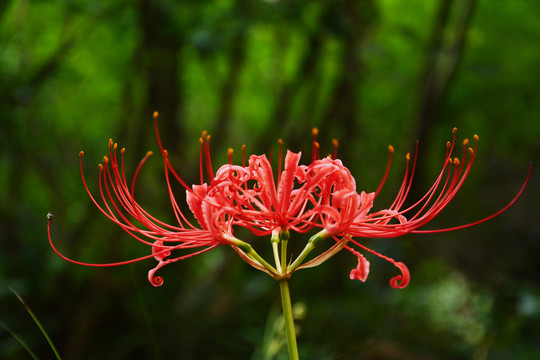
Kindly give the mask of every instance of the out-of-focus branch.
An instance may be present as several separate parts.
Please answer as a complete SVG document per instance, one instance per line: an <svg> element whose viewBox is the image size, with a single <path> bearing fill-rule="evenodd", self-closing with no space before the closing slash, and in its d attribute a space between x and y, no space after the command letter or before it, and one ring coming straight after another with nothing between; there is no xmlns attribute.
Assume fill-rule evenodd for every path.
<svg viewBox="0 0 540 360"><path fill-rule="evenodd" d="M437 123L441 120L440 116L445 97L459 68L459 63L463 56L467 38L467 34L474 11L476 0L469 0L457 2L453 0L441 0L432 28L432 35L427 48L424 68L422 72L419 93L415 138L420 140L417 165L417 181L413 186L411 199L415 199L422 191L416 187L423 186L422 180L426 178L426 171L423 165L429 136ZM454 26L450 25L450 13L456 13L457 18ZM455 6L460 6L458 11L452 11ZM449 130L453 125L449 123Z"/></svg>
<svg viewBox="0 0 540 360"><path fill-rule="evenodd" d="M217 112L215 128L213 132L218 135L213 139L216 148L220 149L229 131L232 114L234 110L234 101L237 94L240 77L246 55L247 41L247 21L241 20L243 22L236 31L230 48L228 66L228 73L224 81L221 85L219 107ZM249 18L250 4L241 0L237 0L235 4L235 12L239 13L240 19L245 19Z"/></svg>

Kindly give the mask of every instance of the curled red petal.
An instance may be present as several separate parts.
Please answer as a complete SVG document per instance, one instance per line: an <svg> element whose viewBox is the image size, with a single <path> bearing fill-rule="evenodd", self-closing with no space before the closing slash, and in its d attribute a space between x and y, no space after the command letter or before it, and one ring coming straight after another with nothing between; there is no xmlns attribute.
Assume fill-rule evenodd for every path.
<svg viewBox="0 0 540 360"><path fill-rule="evenodd" d="M159 266L150 270L149 269L148 277L149 281L153 286L158 287L162 285L163 283L164 282L162 277L160 276L154 276L154 275L157 270Z"/></svg>
<svg viewBox="0 0 540 360"><path fill-rule="evenodd" d="M410 273L407 267L404 263L400 262L394 262L394 265L399 268L402 274L394 277L390 280L390 286L396 289L401 289L406 288L410 281Z"/></svg>
<svg viewBox="0 0 540 360"><path fill-rule="evenodd" d="M361 254L360 253L353 250L352 252L356 255L358 259L358 263L357 267L350 272L350 279L353 280L359 280L363 282L365 282L367 279L369 272L370 264L368 260Z"/></svg>
<svg viewBox="0 0 540 360"><path fill-rule="evenodd" d="M157 270L165 265L169 263L169 261L160 261L157 266L150 270L149 269L148 275L148 279L151 284L155 287L159 287L159 286L163 285L164 282L162 277L160 276L154 276Z"/></svg>
<svg viewBox="0 0 540 360"><path fill-rule="evenodd" d="M170 248L162 245L164 245L163 241L159 240L155 241L153 246L152 247L152 254L157 261L161 261L165 259L167 257L171 255L171 251L167 249Z"/></svg>
<svg viewBox="0 0 540 360"><path fill-rule="evenodd" d="M161 276L158 276L151 278L150 281L153 286L158 287L162 285L163 283L164 282L162 277Z"/></svg>
<svg viewBox="0 0 540 360"><path fill-rule="evenodd" d="M365 250L391 263L398 268L401 272L401 274L392 278L390 281L390 285L394 288L399 289L405 288L409 284L410 280L410 273L407 267L404 263L397 261L387 256L381 254L375 251L356 241L349 236L345 234L344 238ZM346 246L346 248L354 254L358 256L357 252L350 247Z"/></svg>

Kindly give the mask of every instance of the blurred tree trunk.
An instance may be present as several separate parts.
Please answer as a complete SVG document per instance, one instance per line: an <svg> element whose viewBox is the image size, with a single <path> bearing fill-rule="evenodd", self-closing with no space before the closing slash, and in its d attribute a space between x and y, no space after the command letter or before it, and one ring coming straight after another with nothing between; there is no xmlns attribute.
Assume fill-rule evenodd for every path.
<svg viewBox="0 0 540 360"><path fill-rule="evenodd" d="M220 89L219 101L214 132L217 136L213 139L214 147L220 149L230 130L230 125L234 108L234 103L238 90L238 86L246 55L247 39L248 30L247 25L250 12L250 5L248 1L242 0L236 0L233 11L237 14L239 23L232 41L229 52L228 71L227 75Z"/></svg>
<svg viewBox="0 0 540 360"><path fill-rule="evenodd" d="M138 2L136 10L139 20L140 41L134 51L135 59L135 73L142 74L143 90L142 100L138 100L137 96L132 90L136 86L136 82L131 78L125 79L124 102L125 108L120 121L120 132L129 131L134 138L134 155L146 149L148 140L153 137L152 117L153 111L158 111L160 115L161 136L165 146L172 152L179 153L181 141L181 128L178 120L181 107L181 98L179 53L182 41L181 34L177 32L178 26L170 13L161 2L143 0ZM108 276L96 276L86 291L83 302L79 305L76 317L77 321L69 334L65 349L66 359L83 358L84 349L88 345L87 340L97 324L95 313L98 309L92 306L99 294L106 293L111 284ZM110 246L107 250L106 258L115 258L114 254L119 251L116 247ZM131 167L133 170L140 161L140 157L133 155ZM124 232L119 228L115 228L115 235L120 236ZM133 114L133 109L141 111ZM137 101L143 101L139 107Z"/></svg>
<svg viewBox="0 0 540 360"><path fill-rule="evenodd" d="M276 129L284 130L291 119L291 113L296 95L304 84L315 76L321 55L321 49L323 42L323 27L321 21L329 7L324 5L315 27L306 34L307 41L307 46L299 60L294 75L289 79L284 79L276 95L275 103L267 125L267 130L263 132L263 138L258 142L257 152L267 152L276 141ZM296 144L310 131L306 128L306 132L301 134L285 134L287 143L292 144ZM304 121L309 122L309 119L292 119L294 121ZM280 36L281 34L275 35Z"/></svg>
<svg viewBox="0 0 540 360"><path fill-rule="evenodd" d="M159 112L161 134L164 144L169 148L170 152L179 153L179 149L182 142L182 131L179 119L182 109L181 66L179 53L183 39L180 27L173 18L169 8L160 1L143 0L138 3L136 11L139 19L140 41L135 51L135 72L141 74L144 91L141 99L137 100L135 95L130 96L131 101L142 101L142 107L135 102L131 108L141 109L139 114L124 117L120 128L131 129L134 137L134 148L143 151L147 146L147 141L152 137L147 135L152 132L152 115L155 110ZM140 159L134 158L134 165ZM131 79L125 79L129 83Z"/></svg>
<svg viewBox="0 0 540 360"><path fill-rule="evenodd" d="M466 37L477 0L456 1L452 0L441 0L435 17L431 32L432 35L427 48L420 84L415 135L419 142L419 149L417 163L416 177L418 181L414 182L411 191L411 202L420 198L426 181L429 181L431 174L424 164L427 157L425 149L429 148L430 135L441 120L441 112L445 97L458 68L459 63L462 58L466 42ZM451 21L451 13L456 13L456 21ZM449 135L453 126L449 124Z"/></svg>
<svg viewBox="0 0 540 360"><path fill-rule="evenodd" d="M360 120L359 107L362 65L361 60L362 45L370 26L375 18L375 6L373 0L348 0L342 2L342 6L338 9L339 13L334 15L340 17L345 25L342 36L343 40L342 52L338 67L340 71L335 82L335 86L322 122L322 133L338 134L340 142L340 158L347 160L352 149L351 138L357 134ZM333 131L331 127L338 127Z"/></svg>
<svg viewBox="0 0 540 360"><path fill-rule="evenodd" d="M240 74L243 66L246 52L247 36L245 30L239 30L234 38L229 55L229 60L228 73L220 89L220 100L215 123L216 127L214 131L218 135L213 142L218 147L224 141L230 129L230 124L239 82L240 78Z"/></svg>
<svg viewBox="0 0 540 360"><path fill-rule="evenodd" d="M334 81L335 85L329 97L328 105L323 115L322 132L326 133L339 134L346 153L349 139L357 130L358 116L357 112L360 82L361 63L360 59L362 42L374 17L374 2L370 0L357 1L349 0L339 1L337 5L333 3L322 7L315 27L307 35L307 47L299 61L296 72L290 80L284 82L276 97L276 103L268 125L269 130L264 134L272 134L271 129L283 129L289 121L300 122L312 127L314 103L320 96L320 89L317 89L317 71L325 71L319 68L324 42L324 37L328 36L328 32L333 33L343 42L338 75ZM297 95L304 86L310 86L303 110L303 119L291 119L292 108ZM310 129L304 132L287 134L287 141L292 144L301 143ZM262 151L266 151L276 139L266 137L259 145Z"/></svg>
<svg viewBox="0 0 540 360"><path fill-rule="evenodd" d="M12 0L4 0L0 2L0 23L2 20L2 18L5 12L8 8L11 3Z"/></svg>
<svg viewBox="0 0 540 360"><path fill-rule="evenodd" d="M303 84L314 76L320 59L322 42L322 35L320 27L318 27L307 34L307 47L299 61L297 70L292 79L284 82L278 94L275 106L271 117L271 121L277 128L284 128L290 119L290 114L295 96Z"/></svg>
<svg viewBox="0 0 540 360"><path fill-rule="evenodd" d="M24 192L24 182L29 173L27 169L38 169L44 188L53 189L57 188L54 175L56 169L43 163L36 155L38 151L37 145L41 140L43 124L36 122L29 105L34 102L42 87L56 75L69 54L74 42L74 35L68 21L64 21L62 32L57 46L47 58L36 64L31 56L14 56L19 59L25 58L26 64L19 63L17 67L18 71L6 72L0 67L0 110L2 114L2 119L0 125L0 160L9 164L8 171L3 175L6 179L2 194L0 209L0 232L9 250L10 258L18 258L20 247L24 244L20 230L21 224L31 220L23 218L27 215L27 204L21 203L21 196ZM0 23L8 7L10 1L0 3ZM20 11L18 20L22 23L28 20L26 11ZM27 49L22 46L19 50L21 54L27 53ZM17 268L26 264L17 262L12 265Z"/></svg>

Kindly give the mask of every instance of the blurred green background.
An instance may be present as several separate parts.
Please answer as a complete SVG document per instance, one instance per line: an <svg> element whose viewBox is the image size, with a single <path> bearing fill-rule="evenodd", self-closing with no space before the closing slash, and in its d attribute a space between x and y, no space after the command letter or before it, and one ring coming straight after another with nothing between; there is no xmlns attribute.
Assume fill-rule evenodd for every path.
<svg viewBox="0 0 540 360"><path fill-rule="evenodd" d="M188 182L198 181L198 137L204 128L212 133L214 165L226 162L226 148L246 145L249 153L267 153L282 137L288 148L309 154L312 126L319 127L322 152L331 152L331 138L340 139L340 156L356 178L359 190L374 191L385 170L388 143L397 149L389 179L374 208L388 207L400 184L407 152L420 140L419 166L413 196L424 193L437 175L452 128L458 126L458 139L480 134L477 162L460 195L429 228L448 227L473 221L493 213L510 201L524 180L530 159L536 163L529 186L514 207L492 221L462 231L382 240L365 239L365 244L410 266L412 282L405 290L392 290L387 281L398 273L390 263L367 254L372 270L366 283L349 280L348 273L357 264L354 256L344 252L315 269L300 271L291 280L292 298L297 305L300 355L305 359L540 359L540 224L538 215L540 134L540 3L536 0L198 0L184 1L162 0L0 0L0 326L0 359L29 359L29 354L6 329L18 334L41 359L54 358L48 343L9 287L19 292L48 332L64 359L287 359L279 324L279 289L274 280L244 263L232 249L224 247L161 269L165 284L155 289L146 280L153 259L118 268L93 269L74 265L58 258L49 247L46 235L46 213L54 213L53 239L64 254L85 262L111 262L142 256L149 252L99 213L85 193L79 174L79 150L85 150L84 166L90 188L97 191L97 168L112 136L126 152L128 178L147 150L156 150L151 114L158 109L163 139L177 169ZM147 163L138 183L138 199L150 212L171 223L173 219L158 155ZM268 239L249 239L261 250L270 246ZM306 236L293 236L294 242L305 243Z"/></svg>

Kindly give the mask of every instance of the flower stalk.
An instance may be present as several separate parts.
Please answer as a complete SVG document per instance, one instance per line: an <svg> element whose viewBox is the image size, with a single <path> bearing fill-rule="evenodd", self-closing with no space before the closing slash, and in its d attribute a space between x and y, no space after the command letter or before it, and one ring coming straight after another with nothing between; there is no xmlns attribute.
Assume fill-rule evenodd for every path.
<svg viewBox="0 0 540 360"><path fill-rule="evenodd" d="M279 249L280 241L280 236L278 231L276 231L272 233L271 241L274 258L275 264L276 264L276 268L281 275L284 274L284 270L282 266L282 262L280 259Z"/></svg>
<svg viewBox="0 0 540 360"><path fill-rule="evenodd" d="M299 360L298 349L296 337L296 333L293 314L288 279L283 277L279 282L281 298L282 302L283 316L285 325L285 332L287 340L288 350L289 356L289 360Z"/></svg>
<svg viewBox="0 0 540 360"><path fill-rule="evenodd" d="M282 273L285 274L287 273L287 251L288 241L290 237L290 234L288 230L280 232L279 236L281 243L281 255Z"/></svg>
<svg viewBox="0 0 540 360"><path fill-rule="evenodd" d="M294 262L287 269L290 274L297 269L300 265L304 263L304 261L309 254L324 240L329 237L329 233L325 230L321 230L321 231L314 235L310 238L307 244Z"/></svg>
<svg viewBox="0 0 540 360"><path fill-rule="evenodd" d="M252 246L248 243L238 239L231 236L224 235L223 238L230 242L230 245L236 246L242 251L251 259L255 261L261 265L267 270L272 273L278 273L278 271L255 251Z"/></svg>

